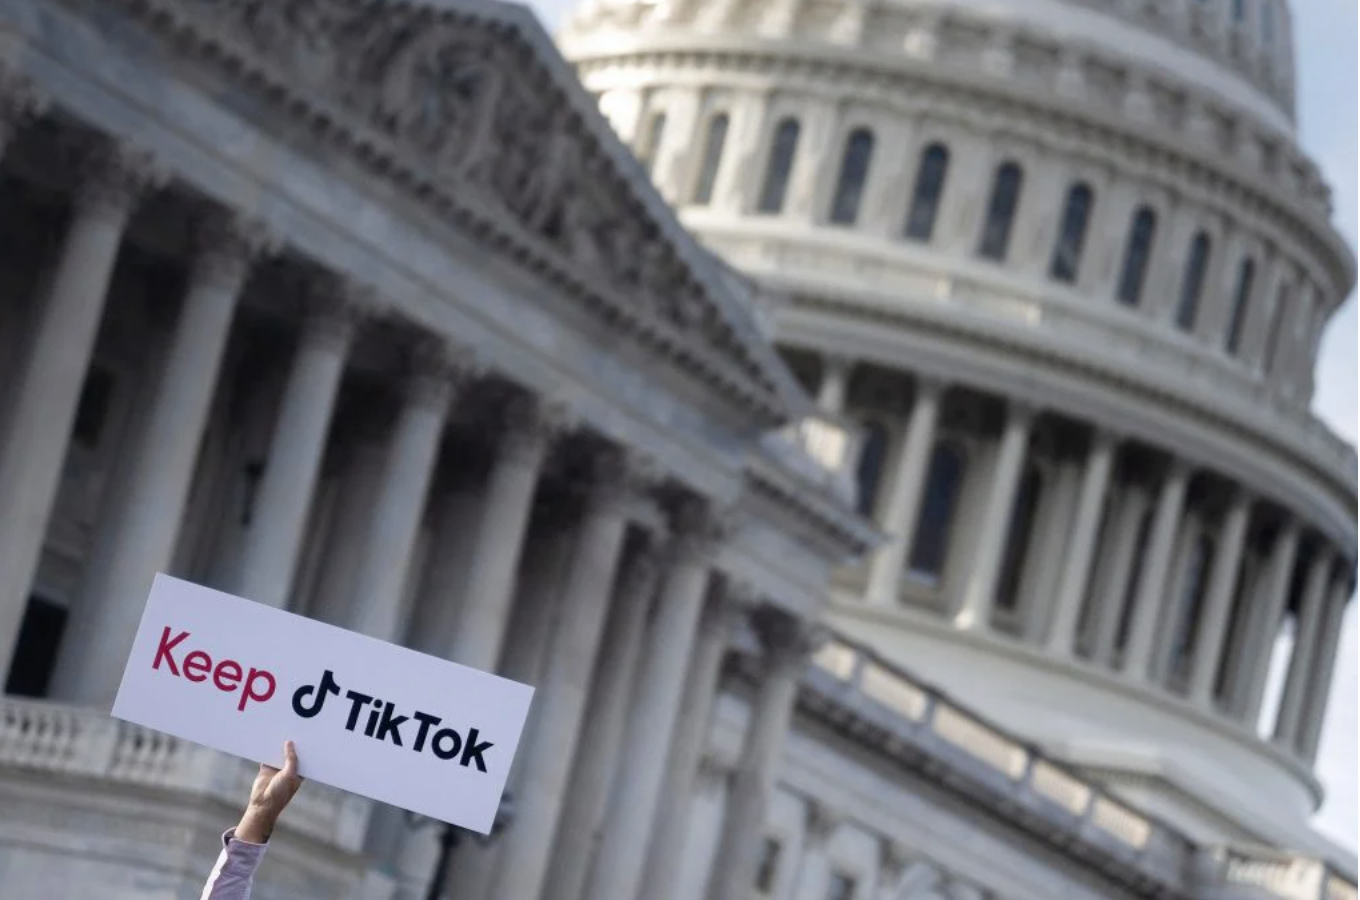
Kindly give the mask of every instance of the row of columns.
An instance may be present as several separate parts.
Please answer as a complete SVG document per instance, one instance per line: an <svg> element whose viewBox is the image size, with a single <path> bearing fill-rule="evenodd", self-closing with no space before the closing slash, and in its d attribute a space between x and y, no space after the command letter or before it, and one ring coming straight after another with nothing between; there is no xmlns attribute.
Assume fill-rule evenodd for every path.
<svg viewBox="0 0 1360 900"><path fill-rule="evenodd" d="M1123 618L1128 624L1118 664L1124 676L1160 689L1168 686L1170 651L1186 615L1197 617L1185 696L1205 710L1216 707L1220 668L1230 666L1225 711L1251 728L1260 714L1271 651L1285 614L1304 530L1301 522L1286 513L1271 552L1266 577L1244 614L1236 609L1249 529L1258 500L1243 487L1236 487L1214 532L1214 551L1197 610L1180 608L1194 543L1206 525L1189 505L1193 467L1178 457L1169 458L1154 491L1115 478L1119 434L1096 428L1080 466L1073 512L1039 525L1063 529L1061 540L1031 542L1032 553L1057 553L1059 570L1052 595L1038 598L1023 634L1056 655L1075 656L1079 637L1085 637L1090 660L1113 665ZM915 540L946 384L926 375L915 380L915 399L885 473L884 494L877 506L879 525L889 537L868 567L866 603L891 607L901 602L905 562ZM987 629L992 622L1003 558L1036 413L1023 403L1010 402L978 517L967 524L974 537L965 574L946 606L958 629ZM1309 701L1323 691L1333 663L1325 651L1334 640L1326 625L1347 602L1351 580L1345 554L1325 548L1314 554L1304 592L1291 677L1284 696L1275 737L1297 753L1307 755L1307 737L1324 708ZM844 416L852 365L832 356L826 360L818 396L819 410L831 417ZM1250 626L1235 630L1240 649L1229 647L1229 628L1236 614L1249 616Z"/></svg>
<svg viewBox="0 0 1360 900"><path fill-rule="evenodd" d="M729 519L700 497L664 498L674 511L664 548L649 545L619 580L636 500L660 486L661 474L625 448L577 441L589 457L585 498L572 532L549 628L536 629L544 644L531 730L513 774L521 815L502 841L488 896L569 898L659 896L652 886L676 880L671 844L685 831L685 816L732 621L731 601L701 622L716 553ZM169 568L237 307L255 266L280 248L257 224L215 208L200 216L187 285L145 415L124 448L125 474L102 519L56 668L55 696L101 707L111 702L153 575ZM75 411L127 226L139 200L168 181L146 157L102 142L91 151L49 295L41 300L0 466L0 670L8 667L52 511ZM344 374L359 326L376 313L374 298L340 278L326 273L310 278L301 298L306 312L274 423L255 511L234 584L223 586L279 608L290 604ZM354 576L322 599L339 624L384 640L400 640L413 610L403 603L452 410L485 369L472 351L423 335L409 349L396 416L381 453L374 490L356 524ZM547 455L576 426L568 410L521 394L501 407L494 458L472 515L449 516L471 526L457 627L441 628L425 650L488 670L519 667L506 652L520 563ZM741 860L758 829L808 646L803 625L769 610L756 616L768 662L725 832ZM370 835L370 846L407 859L410 850L389 833ZM565 810L587 817L587 829L562 828ZM734 900L741 892L718 870L719 891ZM396 824L380 813L374 820L378 831Z"/></svg>

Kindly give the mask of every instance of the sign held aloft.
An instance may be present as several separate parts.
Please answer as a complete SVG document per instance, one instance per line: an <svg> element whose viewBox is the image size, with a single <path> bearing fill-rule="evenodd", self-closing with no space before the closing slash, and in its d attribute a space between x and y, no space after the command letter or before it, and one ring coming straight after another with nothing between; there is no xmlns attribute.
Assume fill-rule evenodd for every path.
<svg viewBox="0 0 1360 900"><path fill-rule="evenodd" d="M156 577L113 708L113 716L259 762L276 764L277 747L288 738L297 743L302 776L482 833L491 829L533 694L529 686L161 574Z"/></svg>

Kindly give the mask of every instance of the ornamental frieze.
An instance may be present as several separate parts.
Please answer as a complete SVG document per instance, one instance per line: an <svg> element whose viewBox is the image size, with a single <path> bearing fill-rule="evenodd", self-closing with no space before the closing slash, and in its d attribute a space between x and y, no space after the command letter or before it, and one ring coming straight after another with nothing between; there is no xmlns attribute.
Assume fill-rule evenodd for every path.
<svg viewBox="0 0 1360 900"><path fill-rule="evenodd" d="M534 65L532 48L512 36L516 26L412 6L347 0L134 0L133 7L165 7L194 18L210 41L228 49L244 51L287 84L289 92L320 108L338 111L381 136L416 163L430 182L481 208L494 210L549 246L588 277L602 281L645 319L684 336L701 355L719 354L732 366L768 386L684 261L636 202L631 188L594 144L594 139L548 76Z"/></svg>

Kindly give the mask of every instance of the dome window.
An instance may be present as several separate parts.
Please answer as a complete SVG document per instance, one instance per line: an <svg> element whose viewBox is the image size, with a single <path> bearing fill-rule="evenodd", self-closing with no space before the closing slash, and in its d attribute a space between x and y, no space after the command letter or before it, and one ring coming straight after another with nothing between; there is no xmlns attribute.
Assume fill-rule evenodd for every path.
<svg viewBox="0 0 1360 900"><path fill-rule="evenodd" d="M856 474L857 495L857 511L863 516L872 517L875 510L878 491L881 483L887 448L888 436L886 427L879 421L863 422L864 437Z"/></svg>
<svg viewBox="0 0 1360 900"><path fill-rule="evenodd" d="M1270 375L1278 362L1280 333L1283 329L1285 312L1290 300L1288 287L1282 285L1277 294L1275 303L1266 337L1266 344L1262 358L1262 370L1265 375Z"/></svg>
<svg viewBox="0 0 1360 900"><path fill-rule="evenodd" d="M710 119L708 126L700 172L695 185L692 202L697 205L708 205L712 199L729 125L729 116L725 113L719 113Z"/></svg>
<svg viewBox="0 0 1360 900"><path fill-rule="evenodd" d="M1229 354L1236 355L1239 351L1255 278L1255 265L1252 259L1248 258L1243 260L1240 267L1226 337L1226 349Z"/></svg>
<svg viewBox="0 0 1360 900"><path fill-rule="evenodd" d="M777 125L771 146L764 179L757 206L757 213L776 214L782 211L785 198L800 135L800 126L797 120L785 117Z"/></svg>
<svg viewBox="0 0 1360 900"><path fill-rule="evenodd" d="M857 220L874 150L874 137L871 131L861 128L851 132L847 139L839 175L829 215L832 224L853 225Z"/></svg>
<svg viewBox="0 0 1360 900"><path fill-rule="evenodd" d="M1232 17L1234 23L1241 24L1245 22L1247 17L1247 7L1246 0L1232 0Z"/></svg>
<svg viewBox="0 0 1360 900"><path fill-rule="evenodd" d="M1079 183L1069 190L1059 236L1050 265L1050 276L1053 280L1070 284L1076 281L1094 199L1093 191L1086 183Z"/></svg>
<svg viewBox="0 0 1360 900"><path fill-rule="evenodd" d="M1179 301L1176 313L1176 325L1185 332L1193 330L1197 317L1212 246L1210 239L1205 232L1201 231L1193 239L1186 268L1182 280Z"/></svg>
<svg viewBox="0 0 1360 900"><path fill-rule="evenodd" d="M1019 165L1008 161L997 170L988 207L986 220L978 247L978 256L998 262L1004 262L1007 255L1014 219L1023 183L1023 174Z"/></svg>
<svg viewBox="0 0 1360 900"><path fill-rule="evenodd" d="M1276 13L1275 4L1270 0L1262 4L1261 13L1261 33L1262 43L1267 47L1272 47L1275 39L1275 19Z"/></svg>
<svg viewBox="0 0 1360 900"><path fill-rule="evenodd" d="M950 540L950 536L967 469L967 462L963 451L950 441L936 444L931 460L914 542L910 557L909 568L911 573L932 583L937 583L943 574Z"/></svg>
<svg viewBox="0 0 1360 900"><path fill-rule="evenodd" d="M914 188L912 201L903 233L907 238L925 243L931 240L948 172L950 155L948 149L941 144L935 143L928 147L922 155Z"/></svg>
<svg viewBox="0 0 1360 900"><path fill-rule="evenodd" d="M1125 250L1124 259L1117 291L1117 298L1124 306L1135 307L1140 303L1152 252L1157 226L1157 215L1147 206L1139 208L1133 220Z"/></svg>

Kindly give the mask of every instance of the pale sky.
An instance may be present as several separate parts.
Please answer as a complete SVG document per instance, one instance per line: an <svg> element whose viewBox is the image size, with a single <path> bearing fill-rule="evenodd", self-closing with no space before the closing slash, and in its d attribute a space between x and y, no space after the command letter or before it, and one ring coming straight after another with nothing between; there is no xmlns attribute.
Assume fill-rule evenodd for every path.
<svg viewBox="0 0 1360 900"><path fill-rule="evenodd" d="M1301 139L1307 151L1319 162L1335 192L1336 223L1353 248L1357 245L1357 162L1357 44L1357 0L1292 0L1299 76ZM1318 829L1353 851L1357 845L1357 731L1358 685L1356 629L1356 608L1353 602L1346 615L1327 720L1322 736L1317 771L1330 795L1317 820ZM1353 294L1329 327L1323 342L1314 408L1340 435L1355 443L1357 430L1357 304ZM565 12L577 4L571 0L530 0L529 4L552 31L557 29ZM1285 656L1277 652L1277 670Z"/></svg>

